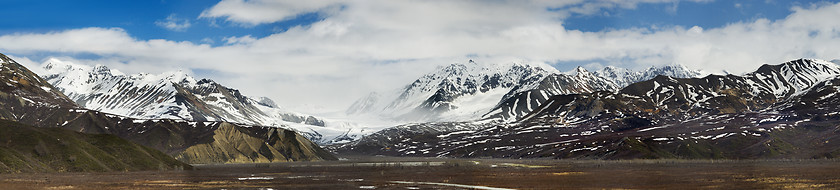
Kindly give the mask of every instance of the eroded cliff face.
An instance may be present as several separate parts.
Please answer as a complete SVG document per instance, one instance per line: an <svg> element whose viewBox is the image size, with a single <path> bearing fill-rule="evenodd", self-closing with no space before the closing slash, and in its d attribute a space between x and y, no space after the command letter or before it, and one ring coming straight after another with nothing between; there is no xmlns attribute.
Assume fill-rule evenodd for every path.
<svg viewBox="0 0 840 190"><path fill-rule="evenodd" d="M215 131L213 131L212 142L194 145L175 155L175 158L184 162L201 164L212 163L257 163L274 162L307 161L335 160L336 158L313 143L295 132L287 130L275 128L260 128L242 127L228 123L221 123Z"/></svg>

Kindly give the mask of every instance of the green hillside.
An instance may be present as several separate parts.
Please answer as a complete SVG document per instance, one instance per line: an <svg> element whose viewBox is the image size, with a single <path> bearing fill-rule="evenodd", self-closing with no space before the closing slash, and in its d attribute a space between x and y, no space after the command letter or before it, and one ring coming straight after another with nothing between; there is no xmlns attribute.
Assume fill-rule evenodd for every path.
<svg viewBox="0 0 840 190"><path fill-rule="evenodd" d="M115 136L106 134L85 134L58 128L38 128L7 120L0 120L0 173L41 172L79 172L114 171L161 170L186 169L192 168L187 164L180 162L159 151L133 143Z"/></svg>

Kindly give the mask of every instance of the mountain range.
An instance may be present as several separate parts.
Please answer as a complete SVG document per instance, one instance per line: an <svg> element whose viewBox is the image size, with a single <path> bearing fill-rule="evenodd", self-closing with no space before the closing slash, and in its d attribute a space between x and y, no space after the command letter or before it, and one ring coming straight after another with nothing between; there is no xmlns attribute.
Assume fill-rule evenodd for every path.
<svg viewBox="0 0 840 190"><path fill-rule="evenodd" d="M342 154L410 156L461 157L626 159L645 158L832 158L840 156L837 139L840 129L840 99L837 95L840 82L840 68L835 63L813 59L800 59L775 65L764 65L751 73L701 76L700 72L677 65L658 66L638 71L609 66L594 72L578 67L565 73L545 64L533 63L478 63L472 60L440 67L399 89L388 92L373 92L355 102L344 112L350 116L374 116L402 124L376 131L365 126L285 110L266 97L252 98L209 79L196 79L183 72L170 72L159 74L127 74L102 66L89 67L50 59L43 66L47 72L43 79L4 56L3 77L7 79L0 98L7 109L0 109L0 118L37 127L52 127L86 133L114 135L132 142L155 149L186 163L234 163L337 159L318 145L326 145L328 150Z"/></svg>
<svg viewBox="0 0 840 190"><path fill-rule="evenodd" d="M25 135L37 135L32 139L9 139L4 146L12 149L2 149L13 156L4 156L3 162L10 171L66 171L61 169L73 166L77 162L54 162L58 165L42 166L37 160L53 163L49 159L59 159L63 156L74 157L87 162L129 155L147 155L151 157L139 157L137 161L126 160L122 164L137 162L174 169L184 164L173 159L188 163L238 163L334 160L336 157L294 131L273 127L252 126L222 121L210 121L204 122L169 119L140 119L82 108L48 82L26 68L4 55L0 54L0 101L0 121L4 122L3 126L16 126ZM57 147L36 145L34 150L20 149L17 147L31 147L31 143L42 144L54 139L39 140L44 134L60 138L59 143L70 143L63 146L82 152L50 151ZM133 169L148 169L141 166L127 167L111 160L101 165L86 165L75 171L88 171ZM127 148L119 151L109 151L108 147L121 146ZM72 133L77 132L96 135L89 137ZM49 128L49 130L27 129L32 127ZM102 150L113 155L99 154ZM169 155L164 158L154 155L165 155ZM21 159L26 163L18 163ZM147 94L140 97L151 96Z"/></svg>
<svg viewBox="0 0 840 190"><path fill-rule="evenodd" d="M547 65L539 64L504 63L500 64L480 64L471 60L465 64L453 64L438 68L434 71L420 77L399 90L388 93L374 93L355 102L346 112L350 114L373 114L397 120L425 122L438 121L450 121L473 120L479 118L497 103L498 99L517 85L534 83L551 73L559 71Z"/></svg>
<svg viewBox="0 0 840 190"><path fill-rule="evenodd" d="M556 73L548 76L536 84L528 85L524 85L514 90L502 97L502 101L488 113L484 115L484 118L498 118L509 122L517 120L534 110L552 96L557 95L590 93L598 91L616 91L630 84L651 79L657 76L669 76L679 78L688 78L700 76L700 72L689 69L683 66L675 65L668 65L660 67L651 67L645 70L636 72L625 69L610 66L606 67L599 71L592 73L581 67L576 68L572 73Z"/></svg>
<svg viewBox="0 0 840 190"><path fill-rule="evenodd" d="M49 58L43 65L45 80L65 94L77 104L87 109L138 119L169 119L200 122L209 121L222 121L247 125L278 127L297 131L316 143L324 145L346 143L376 131L374 127L348 122L337 121L294 112L283 109L267 97L252 98L233 88L229 88L210 79L196 79L181 71L152 74L143 73L130 75L99 65L93 67ZM599 72L591 73L582 68L566 73L560 72L548 65L515 63L483 64L471 60L466 64L453 64L439 68L407 85L400 93L374 93L356 102L346 112L351 115L362 114L372 114L401 121L426 122L450 122L480 120L499 122L510 122L528 113L551 95L590 92L600 90L615 90L628 81L645 79L658 74L670 74L676 76L693 76L699 73L677 66L653 67L645 71L635 72L614 67L608 67Z"/></svg>
<svg viewBox="0 0 840 190"><path fill-rule="evenodd" d="M248 125L280 127L297 131L318 144L339 144L356 140L365 135L375 132L373 128L359 124L332 120L285 110L266 97L252 98L233 88L227 87L210 79L197 79L181 71L176 71L157 74L127 74L99 65L93 67L49 58L42 66L45 71L44 79L76 103L84 108L127 117L142 119L170 119L188 121L222 121ZM589 92L599 90L615 90L625 81L645 79L656 74L671 74L675 76L690 76L698 73L678 66L658 67L639 72L610 67L593 74L580 67L571 73L563 73L545 64L506 63L502 64L481 64L471 60L466 64L451 64L421 77L406 86L401 93L391 93L392 100L380 97L380 93L374 93L356 102L346 113L353 114L387 113L386 117L418 122L489 120L513 121L532 110L550 95ZM604 77L622 76L614 81Z"/></svg>
<svg viewBox="0 0 840 190"><path fill-rule="evenodd" d="M221 121L256 126L280 127L297 131L313 141L327 144L348 141L358 137L365 128L346 122L325 120L317 117L285 110L278 106L268 97L253 98L243 95L239 90L227 87L209 79L198 80L183 72L177 71L155 74L144 73L128 75L101 65L91 67L86 65L76 64L55 59L50 59L42 66L46 71L43 78L80 106L89 109L139 119L167 119L202 122L209 121Z"/></svg>
<svg viewBox="0 0 840 190"><path fill-rule="evenodd" d="M514 121L533 110L549 97L555 95L585 93L604 90L611 91L617 90L631 83L650 79L659 75L678 77L697 77L701 73L676 65L649 68L643 71L634 71L610 66L594 73L580 67L570 72L561 72L546 64L540 63L499 63L485 64L470 60L464 64L455 63L438 69L419 78L401 89L391 93L373 92L355 102L345 111L349 114L373 114L396 120L414 122L449 122L483 120L496 120L504 122Z"/></svg>
<svg viewBox="0 0 840 190"><path fill-rule="evenodd" d="M335 151L351 154L376 154L410 156L482 157L533 158L537 157L618 159L639 158L832 158L840 156L839 136L840 99L837 95L840 82L840 67L830 62L811 59L800 59L776 65L763 65L754 72L738 75L713 75L683 78L659 75L647 80L632 83L618 90L605 89L591 92L552 95L515 122L481 126L467 129L413 133L397 140L376 137L394 132L387 129L353 143L332 147Z"/></svg>

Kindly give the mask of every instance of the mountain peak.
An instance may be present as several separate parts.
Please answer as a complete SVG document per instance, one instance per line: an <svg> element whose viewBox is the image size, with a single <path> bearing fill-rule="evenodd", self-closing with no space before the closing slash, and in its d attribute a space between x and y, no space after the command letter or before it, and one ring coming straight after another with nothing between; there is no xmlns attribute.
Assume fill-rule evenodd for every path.
<svg viewBox="0 0 840 190"><path fill-rule="evenodd" d="M611 79L622 78L632 74L632 73L634 73L627 69L613 66L607 66L600 70L601 71L596 71L595 74L607 79Z"/></svg>
<svg viewBox="0 0 840 190"><path fill-rule="evenodd" d="M182 70L176 70L178 71L164 73L163 75L167 77L164 77L170 81L177 83L195 83L196 81L194 78Z"/></svg>
<svg viewBox="0 0 840 190"><path fill-rule="evenodd" d="M345 113L350 114L354 114L367 113L372 111L375 109L380 109L380 107L376 105L384 102L380 101L382 99L380 94L376 92L372 92L367 95L355 101L345 112Z"/></svg>
<svg viewBox="0 0 840 190"><path fill-rule="evenodd" d="M421 77L393 94L388 93L381 96L369 95L356 101L346 112L352 114L368 112L375 112L387 118L398 120L425 121L450 121L465 118L477 118L486 111L493 107L497 102L491 101L475 101L476 100L491 99L496 100L520 84L535 84L547 75L558 72L554 68L544 63L499 62L495 63L485 63L472 60L465 64L459 63L454 63L445 67L441 67ZM472 103L464 100L475 100Z"/></svg>
<svg viewBox="0 0 840 190"><path fill-rule="evenodd" d="M772 85L772 94L778 97L786 97L802 93L809 89L815 84L821 81L836 77L840 72L840 66L830 62L816 59L799 59L776 65L770 65L766 64L761 66L757 71L747 74L745 76L759 78L761 83L778 83L774 81L769 80L777 80L786 85Z"/></svg>
<svg viewBox="0 0 840 190"><path fill-rule="evenodd" d="M110 71L110 70L107 66L99 64L98 64L93 67L93 71Z"/></svg>
<svg viewBox="0 0 840 190"><path fill-rule="evenodd" d="M51 85L44 80L39 76L10 58L3 54L0 54L0 81L5 81L0 83L0 94L5 94L4 101L13 100L8 102L4 102L0 101L0 105L12 108L19 106L24 107L28 106L43 107L58 107L73 108L77 107L72 101L58 91ZM4 116L7 118L17 118L21 116ZM4 117L1 113L0 117Z"/></svg>
<svg viewBox="0 0 840 190"><path fill-rule="evenodd" d="M698 71L692 70L682 65L674 64L673 65L653 66L641 71L632 71L622 68L608 66L601 70L596 72L595 75L612 80L620 86L624 87L636 82L652 79L660 75L669 76L675 78L687 78L698 77L702 74Z"/></svg>
<svg viewBox="0 0 840 190"><path fill-rule="evenodd" d="M87 72L92 69L90 66L78 64L73 63L68 61L64 61L56 58L49 58L41 67L45 69L48 73L46 74L53 74L66 72L73 71Z"/></svg>
<svg viewBox="0 0 840 190"><path fill-rule="evenodd" d="M579 67L576 67L574 71L572 72L576 75L584 75L591 74L590 72L581 66L577 66Z"/></svg>
<svg viewBox="0 0 840 190"><path fill-rule="evenodd" d="M204 78L200 80L195 84L200 85L208 83L216 83L213 80Z"/></svg>
<svg viewBox="0 0 840 190"><path fill-rule="evenodd" d="M279 107L272 99L262 96L264 97L258 97L257 99L257 103L264 106L272 108L279 108Z"/></svg>
<svg viewBox="0 0 840 190"><path fill-rule="evenodd" d="M828 61L820 59L811 59L804 58L800 59L792 61L790 62L795 62L806 63L804 62L814 63L822 65L825 65L834 67L838 67L837 63L836 63L833 61Z"/></svg>
<svg viewBox="0 0 840 190"><path fill-rule="evenodd" d="M623 71L627 69L616 67L617 66L608 65L610 66L606 66L600 70L604 71Z"/></svg>
<svg viewBox="0 0 840 190"><path fill-rule="evenodd" d="M96 65L95 65L90 72L90 73L95 74L108 76L115 75L125 75L117 70L115 70L111 69L104 65L98 65L100 64Z"/></svg>
<svg viewBox="0 0 840 190"><path fill-rule="evenodd" d="M765 64L760 67L755 73L778 72L811 72L817 70L823 71L826 70L840 70L840 66L834 63L818 59L808 59L802 58L775 65Z"/></svg>

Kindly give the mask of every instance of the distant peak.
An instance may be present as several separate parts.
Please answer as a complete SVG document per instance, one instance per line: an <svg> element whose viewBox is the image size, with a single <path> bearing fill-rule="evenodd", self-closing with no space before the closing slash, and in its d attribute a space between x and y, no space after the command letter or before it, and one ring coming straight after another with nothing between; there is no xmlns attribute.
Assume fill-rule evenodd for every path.
<svg viewBox="0 0 840 190"><path fill-rule="evenodd" d="M372 92L368 93L367 97L371 97L376 98L381 96L379 93L374 91L375 92Z"/></svg>
<svg viewBox="0 0 840 190"><path fill-rule="evenodd" d="M682 69L686 69L686 67L682 65L676 64L672 64L668 65L662 66L662 68L667 68Z"/></svg>
<svg viewBox="0 0 840 190"><path fill-rule="evenodd" d="M467 68L467 66L463 64L457 63L453 63L443 68L442 69L442 70L444 73L455 74L462 72Z"/></svg>
<svg viewBox="0 0 840 190"><path fill-rule="evenodd" d="M204 78L204 79L199 80L197 83L199 85L207 83L214 83L214 81L213 80Z"/></svg>
<svg viewBox="0 0 840 190"><path fill-rule="evenodd" d="M790 63L809 63L807 62L814 63L820 63L825 64L830 62L818 59L804 58L799 58L785 63L785 64Z"/></svg>
<svg viewBox="0 0 840 190"><path fill-rule="evenodd" d="M797 60L803 62L808 62L821 64L826 65L836 65L835 61L838 61L836 60L829 61L818 59L809 59L804 58Z"/></svg>
<svg viewBox="0 0 840 190"><path fill-rule="evenodd" d="M263 105L267 107L275 108L279 108L279 107L272 99L263 96L258 98L257 101L258 104Z"/></svg>
<svg viewBox="0 0 840 190"><path fill-rule="evenodd" d="M576 76L585 75L591 75L591 73L587 70L581 66L577 66L575 69L569 72L567 72L567 74Z"/></svg>
<svg viewBox="0 0 840 190"><path fill-rule="evenodd" d="M98 65L100 64L96 65L92 68L92 72L97 73L110 73L110 69L107 66L103 65Z"/></svg>
<svg viewBox="0 0 840 190"><path fill-rule="evenodd" d="M167 77L172 78L182 78L189 77L189 75L185 72L184 71L179 69L179 70L174 71L172 72L168 72L164 73Z"/></svg>
<svg viewBox="0 0 840 190"><path fill-rule="evenodd" d="M766 72L779 69L786 67L799 68L809 68L816 67L820 68L827 67L831 68L840 69L840 67L836 63L818 59L811 59L802 58L782 63L777 65L764 64L755 72Z"/></svg>
<svg viewBox="0 0 840 190"><path fill-rule="evenodd" d="M41 67L45 69L48 73L52 74L70 72L82 72L87 73L93 71L93 68L90 66L81 64L77 64L69 61L65 61L55 58L49 58L43 63Z"/></svg>
<svg viewBox="0 0 840 190"><path fill-rule="evenodd" d="M603 68L599 71L596 71L597 74L602 74L613 75L625 73L629 73L630 71L630 70L623 68L610 65Z"/></svg>
<svg viewBox="0 0 840 190"><path fill-rule="evenodd" d="M104 65L98 64L94 66L94 70L97 70L108 69L108 67Z"/></svg>

